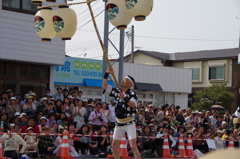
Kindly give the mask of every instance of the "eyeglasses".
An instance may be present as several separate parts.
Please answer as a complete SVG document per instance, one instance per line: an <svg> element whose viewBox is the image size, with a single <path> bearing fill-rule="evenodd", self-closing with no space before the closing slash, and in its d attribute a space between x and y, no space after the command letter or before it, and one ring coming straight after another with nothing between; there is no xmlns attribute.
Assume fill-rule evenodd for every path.
<svg viewBox="0 0 240 159"><path fill-rule="evenodd" d="M40 115L44 115L42 114L37 114Z"/></svg>

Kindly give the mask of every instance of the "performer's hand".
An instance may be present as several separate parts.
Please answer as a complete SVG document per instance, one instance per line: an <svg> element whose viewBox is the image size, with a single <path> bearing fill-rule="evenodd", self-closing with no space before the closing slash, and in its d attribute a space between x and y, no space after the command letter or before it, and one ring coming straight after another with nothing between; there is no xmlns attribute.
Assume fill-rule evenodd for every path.
<svg viewBox="0 0 240 159"><path fill-rule="evenodd" d="M106 71L107 73L111 74L115 73L114 72L112 68L108 68Z"/></svg>
<svg viewBox="0 0 240 159"><path fill-rule="evenodd" d="M120 99L124 99L124 97L125 93L121 92L119 94Z"/></svg>

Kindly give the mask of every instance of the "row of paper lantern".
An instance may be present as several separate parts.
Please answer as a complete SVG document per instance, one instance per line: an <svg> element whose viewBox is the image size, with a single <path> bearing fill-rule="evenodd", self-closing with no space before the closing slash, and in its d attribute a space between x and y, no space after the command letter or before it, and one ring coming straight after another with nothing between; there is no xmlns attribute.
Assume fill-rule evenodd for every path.
<svg viewBox="0 0 240 159"><path fill-rule="evenodd" d="M117 27L118 30L126 29L128 24L131 22L132 18L133 17L134 17L136 21L141 21L145 20L147 16L151 13L153 5L153 0L108 0L107 3L106 7L106 11L108 15L109 20L111 23L112 24Z"/></svg>
<svg viewBox="0 0 240 159"><path fill-rule="evenodd" d="M75 34L77 25L77 17L75 11L71 9L67 6L60 6L57 10L53 11L52 8L43 7L42 9L37 12L34 19L35 29L37 34L42 40L43 41L49 41L57 35L64 40L70 40L73 35Z"/></svg>
<svg viewBox="0 0 240 159"><path fill-rule="evenodd" d="M56 34L64 40L69 40L75 34L77 25L77 19L75 11L71 9L67 6L60 6L55 12L50 8L45 7L36 13L35 18L35 28L38 35L44 41L50 41ZM128 24L130 23L133 16L136 21L141 21L145 20L147 16L151 13L153 5L153 0L108 0L106 6L106 11L108 15L109 20L112 25L116 26L118 30L126 29ZM44 0L31 0L35 4L41 5ZM55 0L45 0L48 2L55 2Z"/></svg>

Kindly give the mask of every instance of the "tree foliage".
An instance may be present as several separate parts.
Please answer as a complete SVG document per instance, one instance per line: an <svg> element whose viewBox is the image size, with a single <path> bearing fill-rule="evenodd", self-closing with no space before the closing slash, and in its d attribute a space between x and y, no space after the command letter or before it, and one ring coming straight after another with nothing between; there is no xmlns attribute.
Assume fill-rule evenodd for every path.
<svg viewBox="0 0 240 159"><path fill-rule="evenodd" d="M209 110L212 105L219 105L223 106L226 110L229 110L230 108L231 103L234 97L232 93L226 88L226 84L213 84L208 87L204 88L203 89L196 92L196 93L197 94L192 97L196 100L195 101L193 104L193 108L199 110Z"/></svg>

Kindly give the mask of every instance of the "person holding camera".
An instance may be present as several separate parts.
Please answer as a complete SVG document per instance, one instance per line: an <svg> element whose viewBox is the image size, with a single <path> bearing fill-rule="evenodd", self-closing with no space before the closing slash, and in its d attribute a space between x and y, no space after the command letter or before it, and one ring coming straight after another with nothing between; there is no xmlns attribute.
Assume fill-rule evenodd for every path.
<svg viewBox="0 0 240 159"><path fill-rule="evenodd" d="M89 121L92 121L94 126L103 125L103 122L107 122L107 120L104 115L100 112L102 105L101 103L97 103L95 107L95 110L91 112L90 116L89 117Z"/></svg>

